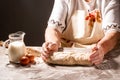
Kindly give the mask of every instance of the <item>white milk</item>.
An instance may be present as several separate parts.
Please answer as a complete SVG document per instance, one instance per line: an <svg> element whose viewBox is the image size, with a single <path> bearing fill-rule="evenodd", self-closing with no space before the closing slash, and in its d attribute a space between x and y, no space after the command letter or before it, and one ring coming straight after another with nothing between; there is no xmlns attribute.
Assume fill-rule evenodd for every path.
<svg viewBox="0 0 120 80"><path fill-rule="evenodd" d="M19 63L20 62L20 58L25 54L25 44L21 41L14 41L16 42L12 42L9 44L8 51L9 60L10 62Z"/></svg>

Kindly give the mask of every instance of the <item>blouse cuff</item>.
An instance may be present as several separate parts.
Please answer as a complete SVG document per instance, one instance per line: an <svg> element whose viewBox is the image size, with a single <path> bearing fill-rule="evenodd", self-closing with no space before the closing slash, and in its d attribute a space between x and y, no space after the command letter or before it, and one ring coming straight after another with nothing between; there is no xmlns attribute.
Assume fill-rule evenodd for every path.
<svg viewBox="0 0 120 80"><path fill-rule="evenodd" d="M49 20L51 21L48 21L48 26L51 27L56 28L61 34L64 29L65 27L65 25L61 23L63 22L53 20Z"/></svg>
<svg viewBox="0 0 120 80"><path fill-rule="evenodd" d="M115 23L111 24L106 25L106 27L104 29L105 32L109 30L114 30L120 32L120 25L119 25Z"/></svg>

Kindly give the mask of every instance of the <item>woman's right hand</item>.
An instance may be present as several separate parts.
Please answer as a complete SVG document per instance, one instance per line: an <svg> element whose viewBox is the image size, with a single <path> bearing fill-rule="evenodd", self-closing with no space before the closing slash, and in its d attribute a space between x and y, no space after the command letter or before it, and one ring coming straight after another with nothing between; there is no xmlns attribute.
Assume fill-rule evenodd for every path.
<svg viewBox="0 0 120 80"><path fill-rule="evenodd" d="M45 61L54 53L52 52L58 51L59 45L57 43L53 42L44 42L42 46L41 52L41 56L44 61Z"/></svg>

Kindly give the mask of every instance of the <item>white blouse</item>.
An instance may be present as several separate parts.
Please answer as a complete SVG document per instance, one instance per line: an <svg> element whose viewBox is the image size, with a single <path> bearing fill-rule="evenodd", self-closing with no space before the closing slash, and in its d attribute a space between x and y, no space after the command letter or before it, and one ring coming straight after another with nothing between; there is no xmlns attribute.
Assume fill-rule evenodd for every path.
<svg viewBox="0 0 120 80"><path fill-rule="evenodd" d="M104 30L104 31L108 31L108 30L115 30L115 31L119 31L120 32L120 0L92 0L90 2L85 2L85 0L56 0L54 1L54 6L53 6L53 9L51 14L49 20L48 20L48 27L53 27L59 30L59 31L64 34L65 31L67 31L67 28L69 27L74 23L76 24L76 22L75 21L72 20L72 17L76 12L82 12L82 13L80 13L81 14L81 17L80 18L81 19L81 17L83 17L84 16L84 18L82 18L82 19L89 17L90 14L89 13L96 12L95 10L99 10L100 13L100 15L97 15L100 16L101 19L101 25L100 26L101 26L102 30ZM80 25L81 27L86 27L86 26L90 26L90 25L86 25L86 24L89 24L89 21L91 24L92 22L90 22L90 20L87 21L87 20L83 20L83 21L85 21L85 23L84 22L79 22ZM94 25L97 19L95 19L95 22L93 18L93 25L92 26L96 26ZM87 36L88 37L89 34L85 34L84 36ZM84 25L83 26L81 26L81 23L84 23ZM77 14L75 20L76 20L79 14L78 15ZM90 30L94 30L94 28L93 29L90 29L88 30L90 32ZM74 38L70 38L70 40ZM87 30L87 29L84 29L84 30ZM75 35L76 35L76 32L75 32ZM96 32L93 33L96 34ZM84 15L82 16L82 14ZM90 18L91 20L92 18ZM79 20L82 21L82 20ZM73 26L76 27L76 26ZM80 37L77 37L80 38ZM72 21L74 21L72 22ZM81 34L82 32L80 34ZM99 41L97 40L97 41ZM93 42L95 42L93 41ZM93 13L94 14L94 13ZM96 14L96 13L95 13ZM89 18L88 19L89 19ZM99 24L98 24L99 25ZM72 28L73 28L73 27ZM89 27L90 28L90 27ZM80 32L80 31L79 31ZM85 31L84 31L85 32ZM80 35L81 36L81 35ZM66 36L65 36L66 37ZM83 38L83 37L82 37ZM76 38L75 39L76 39ZM83 39L84 40L84 39ZM78 41L79 42L79 41ZM86 44L86 43L85 44Z"/></svg>
<svg viewBox="0 0 120 80"><path fill-rule="evenodd" d="M97 6L92 5L90 4L94 4L95 0L92 0L91 3L86 6L84 4L85 0L55 0L54 3L53 9L50 17L48 22L48 26L51 26L56 27L61 33L65 28L66 27L67 27L69 23L69 21L74 10L77 9L75 10L80 9L86 9L83 6L87 7L88 5L88 9L93 9L91 8L95 9L95 7L98 7L100 9L102 17L103 22L102 24L102 28L106 30L111 29L109 28L115 29L115 30L120 32L120 0L96 0L96 2ZM78 7L79 5L79 9Z"/></svg>

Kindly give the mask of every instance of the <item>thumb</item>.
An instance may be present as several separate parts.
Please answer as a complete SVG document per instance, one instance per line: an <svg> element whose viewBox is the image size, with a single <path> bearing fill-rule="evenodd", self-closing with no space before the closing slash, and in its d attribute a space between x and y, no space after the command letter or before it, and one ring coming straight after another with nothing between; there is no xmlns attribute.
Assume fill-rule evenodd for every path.
<svg viewBox="0 0 120 80"><path fill-rule="evenodd" d="M56 50L57 46L57 44L55 43L50 43L48 46L49 50Z"/></svg>

